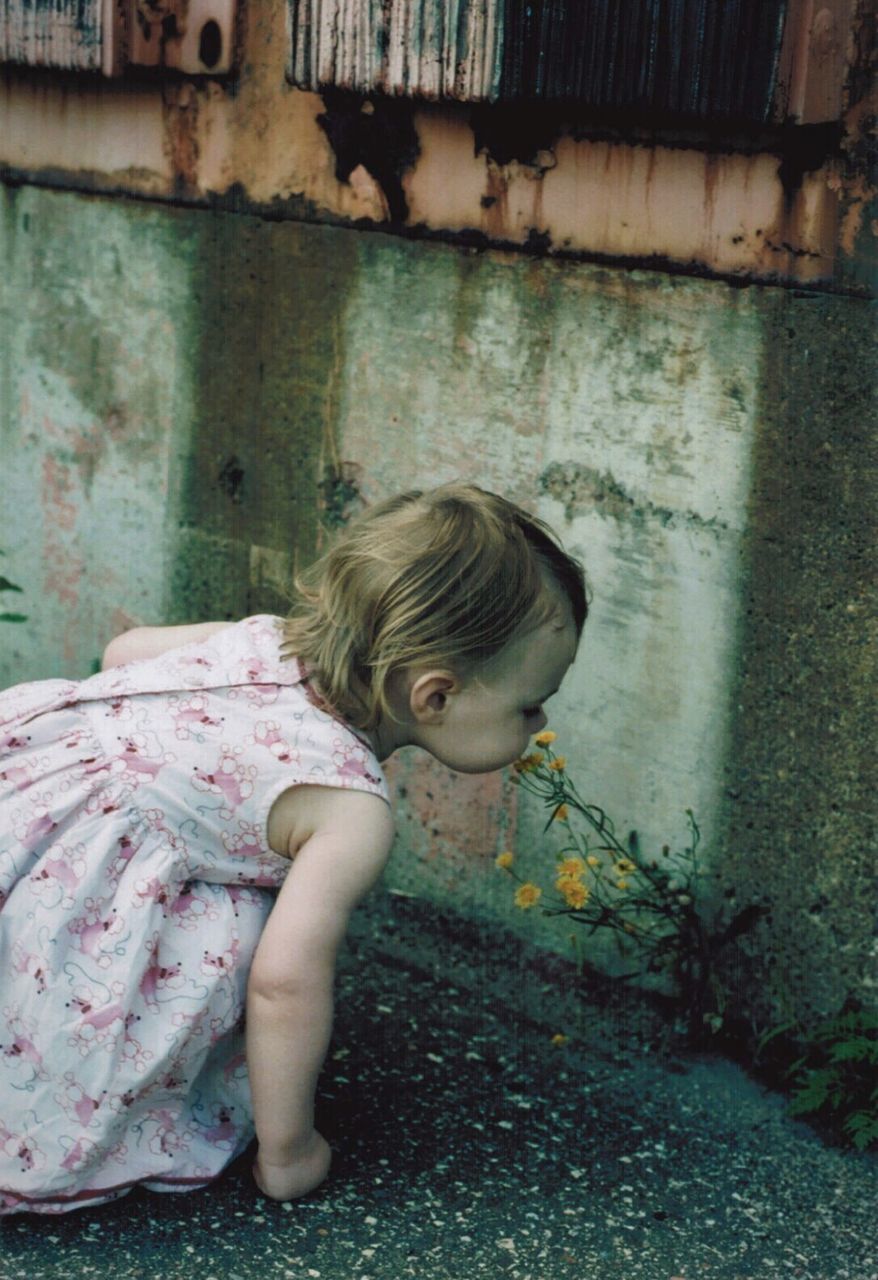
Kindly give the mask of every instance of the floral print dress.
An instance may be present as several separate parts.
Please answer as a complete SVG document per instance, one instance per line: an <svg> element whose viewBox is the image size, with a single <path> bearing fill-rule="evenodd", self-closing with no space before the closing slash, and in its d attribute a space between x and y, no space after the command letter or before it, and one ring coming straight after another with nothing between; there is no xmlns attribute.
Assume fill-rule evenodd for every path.
<svg viewBox="0 0 878 1280"><path fill-rule="evenodd" d="M77 682L49 679L0 692L0 1214L25 1210L55 1213L116 1198L138 1183L173 1192L210 1182L254 1136L241 1026L248 969L262 929L290 863L267 845L267 819L272 804L290 785L313 784L362 790L387 798L387 786L370 746L319 704L298 661L280 661L281 620L265 615L246 619L202 641Z"/></svg>

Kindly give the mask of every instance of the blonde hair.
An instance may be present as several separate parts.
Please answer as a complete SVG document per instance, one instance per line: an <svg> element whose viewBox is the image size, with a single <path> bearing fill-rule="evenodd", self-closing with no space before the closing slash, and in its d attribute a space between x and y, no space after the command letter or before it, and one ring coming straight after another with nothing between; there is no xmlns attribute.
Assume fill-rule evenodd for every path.
<svg viewBox="0 0 878 1280"><path fill-rule="evenodd" d="M372 506L346 528L332 548L295 580L300 602L285 623L284 656L300 658L325 701L357 728L369 730L390 713L387 688L393 674L415 664L447 667L462 677L500 652L513 637L548 620L557 609L557 594L546 588L546 576L569 601L578 638L588 612L582 567L564 552L548 527L509 501L472 485L452 483L427 492L413 490Z"/></svg>

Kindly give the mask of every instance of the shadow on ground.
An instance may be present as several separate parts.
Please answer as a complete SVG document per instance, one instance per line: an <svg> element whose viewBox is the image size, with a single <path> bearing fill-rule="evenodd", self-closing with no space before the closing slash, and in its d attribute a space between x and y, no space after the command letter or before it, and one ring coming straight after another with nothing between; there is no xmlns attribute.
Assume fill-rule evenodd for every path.
<svg viewBox="0 0 878 1280"><path fill-rule="evenodd" d="M0 1280L64 1280L91 1275L123 1280L404 1280L772 1280L878 1280L875 1215L878 1169L874 1158L827 1147L808 1127L785 1117L785 1103L720 1056L669 1057L654 1048L661 1032L657 1012L627 993L599 991L587 1006L564 990L563 974L513 939L460 927L422 903L377 893L357 916L339 976L336 1027L319 1097L320 1126L336 1151L331 1179L308 1199L282 1206L261 1198L251 1181L246 1156L215 1186L201 1192L158 1195L140 1191L108 1206L53 1218L13 1217L0 1224ZM551 1041L556 1032L569 1036L563 1047Z"/></svg>

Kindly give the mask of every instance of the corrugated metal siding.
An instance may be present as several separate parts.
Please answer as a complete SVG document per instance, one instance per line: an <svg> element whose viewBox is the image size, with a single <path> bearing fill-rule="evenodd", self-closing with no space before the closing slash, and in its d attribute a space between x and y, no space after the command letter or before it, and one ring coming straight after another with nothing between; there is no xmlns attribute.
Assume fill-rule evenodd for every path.
<svg viewBox="0 0 878 1280"><path fill-rule="evenodd" d="M300 87L312 89L332 85L367 92L379 89L392 93L477 101L494 96L501 77L503 8L492 0L290 0L293 35L289 78Z"/></svg>
<svg viewBox="0 0 878 1280"><path fill-rule="evenodd" d="M596 108L657 111L703 118L767 119L770 112L787 0L623 0L507 0L501 96L580 101Z"/></svg>
<svg viewBox="0 0 878 1280"><path fill-rule="evenodd" d="M102 0L0 0L0 61L24 63L29 65L84 70L100 70L102 58Z"/></svg>
<svg viewBox="0 0 878 1280"><path fill-rule="evenodd" d="M293 37L289 78L308 90L333 85L363 92L375 91L474 101L544 100L574 101L599 109L762 121L770 117L787 0L582 0L290 0Z"/></svg>

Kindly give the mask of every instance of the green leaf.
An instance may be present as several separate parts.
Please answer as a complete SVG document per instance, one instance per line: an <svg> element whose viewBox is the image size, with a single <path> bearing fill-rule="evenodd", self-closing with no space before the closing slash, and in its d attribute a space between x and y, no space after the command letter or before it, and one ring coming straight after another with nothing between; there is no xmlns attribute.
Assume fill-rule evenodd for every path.
<svg viewBox="0 0 878 1280"><path fill-rule="evenodd" d="M809 1054L805 1053L784 1070L784 1079L790 1079L796 1077L800 1070L808 1060Z"/></svg>
<svg viewBox="0 0 878 1280"><path fill-rule="evenodd" d="M0 576L0 591L9 591L22 592L23 588L1 575Z"/></svg>
<svg viewBox="0 0 878 1280"><path fill-rule="evenodd" d="M874 1142L878 1140L878 1115L863 1111L858 1111L849 1116L844 1122L843 1129L851 1138L852 1144L859 1150L864 1150Z"/></svg>
<svg viewBox="0 0 878 1280"><path fill-rule="evenodd" d="M843 1127L848 1131L853 1132L863 1128L868 1128L874 1126L878 1126L878 1114L861 1110L852 1113L846 1120Z"/></svg>
<svg viewBox="0 0 878 1280"><path fill-rule="evenodd" d="M4 612L0 614L0 622L21 623L28 620L28 615L18 613Z"/></svg>
<svg viewBox="0 0 878 1280"><path fill-rule="evenodd" d="M798 1115L818 1110L826 1103L832 1087L836 1082L837 1077L835 1071L828 1069L822 1070L811 1070L807 1072L804 1084L797 1089L789 1106L790 1115Z"/></svg>
<svg viewBox="0 0 878 1280"><path fill-rule="evenodd" d="M795 1028L798 1024L797 1020L791 1019L768 1030L761 1035L755 1047L755 1057L758 1059L765 1047L775 1038Z"/></svg>
<svg viewBox="0 0 878 1280"><path fill-rule="evenodd" d="M878 1044L864 1037L856 1038L835 1043L829 1049L830 1060L834 1063L849 1061L854 1062L870 1061L874 1062L878 1061Z"/></svg>

